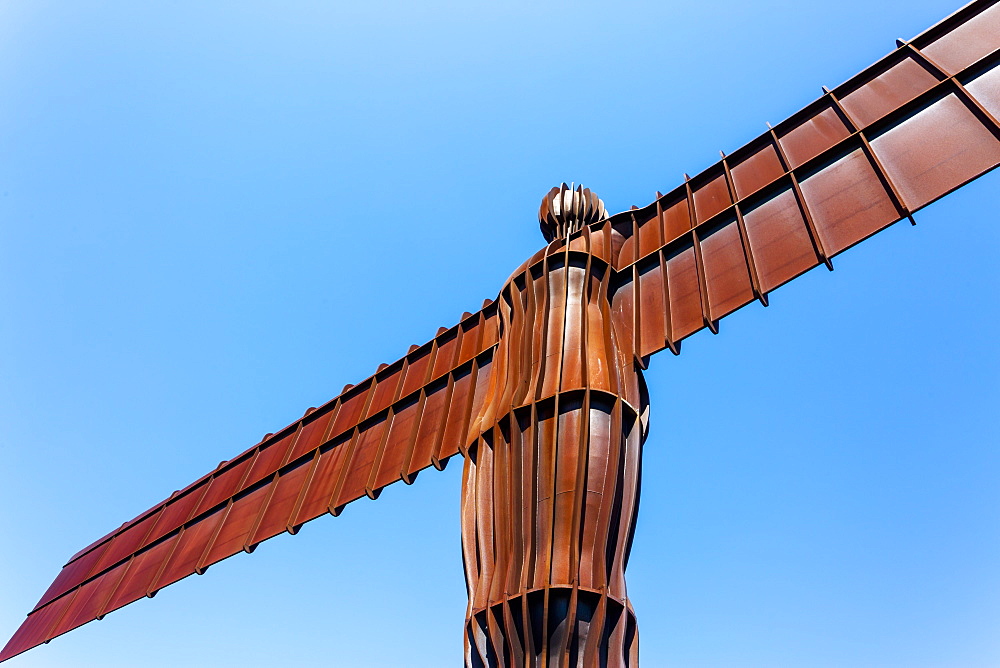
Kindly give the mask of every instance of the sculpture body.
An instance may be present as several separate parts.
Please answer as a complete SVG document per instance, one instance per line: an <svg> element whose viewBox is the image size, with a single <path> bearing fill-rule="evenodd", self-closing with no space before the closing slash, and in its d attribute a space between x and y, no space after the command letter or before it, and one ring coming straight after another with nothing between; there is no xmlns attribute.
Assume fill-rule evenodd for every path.
<svg viewBox="0 0 1000 668"><path fill-rule="evenodd" d="M613 316L610 298L606 237L587 228L569 240L559 238L524 264L506 283L500 297L501 336L484 405L472 423L473 441L465 459L462 496L462 543L469 597L466 627L466 666L635 666L638 662L638 641L634 616L628 601L624 576L638 507L641 446L646 431L641 417L646 401L640 370L620 341L629 339L628 324ZM556 196L574 199L565 188Z"/></svg>

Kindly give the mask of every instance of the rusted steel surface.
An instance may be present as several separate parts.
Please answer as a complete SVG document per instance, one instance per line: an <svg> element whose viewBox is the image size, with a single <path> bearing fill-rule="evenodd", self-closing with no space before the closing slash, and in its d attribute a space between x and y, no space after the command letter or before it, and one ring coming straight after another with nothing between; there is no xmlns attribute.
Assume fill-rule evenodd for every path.
<svg viewBox="0 0 1000 668"><path fill-rule="evenodd" d="M754 300L766 303L769 292L852 246L1000 164L1000 3L983 0L970 4L798 112L649 205L606 218L603 204L591 191L554 188L543 201L539 220L549 245L534 255L505 284L498 299L360 383L261 442L74 555L0 654L0 662L188 576L328 512L337 515L346 504L434 466L440 470L455 453L466 455L462 499L462 540L470 595L465 636L467 665L637 665L637 627L628 602L624 576L638 499L641 444L646 432L646 401L641 376L649 355L666 348L678 354L683 339Z"/></svg>

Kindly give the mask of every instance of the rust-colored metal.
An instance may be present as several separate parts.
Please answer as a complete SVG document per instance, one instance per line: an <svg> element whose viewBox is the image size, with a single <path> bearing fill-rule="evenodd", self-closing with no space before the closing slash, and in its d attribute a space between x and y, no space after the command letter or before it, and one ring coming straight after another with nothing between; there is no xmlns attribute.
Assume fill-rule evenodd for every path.
<svg viewBox="0 0 1000 668"><path fill-rule="evenodd" d="M515 666L532 657L531 664L554 666L634 665L638 654L635 618L628 601L624 577L637 511L641 443L646 432L642 416L647 402L632 346L634 309L612 309L614 273L611 268L612 227L586 227L566 237L558 233L572 226L550 210L544 215L558 224L552 242L515 271L502 290L498 302L503 335L497 348L485 400L470 426L462 489L462 543L469 597L466 625L466 665ZM570 210L582 208L586 191L564 191Z"/></svg>
<svg viewBox="0 0 1000 668"><path fill-rule="evenodd" d="M427 466L443 469L456 453L465 456L462 496L462 539L469 596L465 636L467 666L636 666L638 635L625 584L625 570L635 522L647 406L641 371L652 354L666 348L677 354L683 339L706 326L716 332L720 319L821 263L832 269L832 257L1000 164L1000 2L977 0L922 34L787 119L647 206L607 217L602 201L587 188L554 187L543 200L538 219L548 244L515 271L494 300L421 346L284 428L74 555L0 654L1 662L225 559L327 513L338 515L345 505L397 481L411 482Z"/></svg>

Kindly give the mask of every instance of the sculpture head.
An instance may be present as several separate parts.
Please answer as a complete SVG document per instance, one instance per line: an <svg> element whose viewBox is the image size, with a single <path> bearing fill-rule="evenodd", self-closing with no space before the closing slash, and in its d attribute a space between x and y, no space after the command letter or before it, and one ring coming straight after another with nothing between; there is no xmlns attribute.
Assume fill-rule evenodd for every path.
<svg viewBox="0 0 1000 668"><path fill-rule="evenodd" d="M539 211L539 222L542 233L547 242L566 237L587 225L607 218L607 214L603 201L590 190L578 185L575 190L563 182L561 186L552 188L543 199Z"/></svg>

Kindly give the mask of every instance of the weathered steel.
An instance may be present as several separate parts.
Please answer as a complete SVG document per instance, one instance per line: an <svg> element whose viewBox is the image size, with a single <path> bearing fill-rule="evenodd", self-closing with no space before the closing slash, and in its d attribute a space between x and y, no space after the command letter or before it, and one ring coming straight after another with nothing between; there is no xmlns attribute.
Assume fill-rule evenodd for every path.
<svg viewBox="0 0 1000 668"><path fill-rule="evenodd" d="M641 444L645 434L646 391L630 345L633 311L612 311L614 273L611 269L613 230L607 225L573 231L592 194L584 190L568 191L564 188L544 199L540 219L552 242L520 267L506 283L498 300L502 332L484 402L472 423L463 477L462 506L462 543L469 597L466 625L466 664L470 666L521 666L529 656L549 666L635 665L638 659L638 640L634 615L628 601L624 575L635 526L638 499ZM561 213L549 206L553 195L564 203Z"/></svg>
<svg viewBox="0 0 1000 668"><path fill-rule="evenodd" d="M720 319L821 263L832 269L831 258L1000 164L1000 4L995 0L976 0L832 91L647 206L606 218L603 203L587 189L554 188L541 203L540 223L549 245L521 265L493 301L397 361L288 426L74 555L0 654L0 662L156 591L280 533L294 533L305 523L402 480L408 484L429 465L441 470L456 453L465 455L462 503L463 550L470 595L466 629L466 663L478 665L637 665L637 629L623 579L638 500L641 443L646 433L646 401L641 375L650 355L665 348L679 354L682 340L706 326L716 332Z"/></svg>

